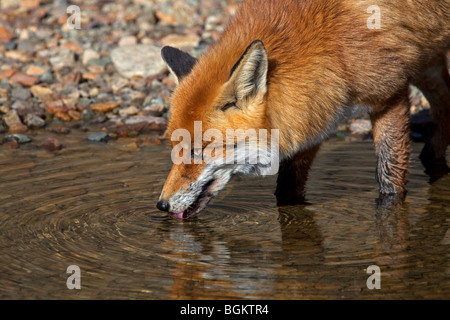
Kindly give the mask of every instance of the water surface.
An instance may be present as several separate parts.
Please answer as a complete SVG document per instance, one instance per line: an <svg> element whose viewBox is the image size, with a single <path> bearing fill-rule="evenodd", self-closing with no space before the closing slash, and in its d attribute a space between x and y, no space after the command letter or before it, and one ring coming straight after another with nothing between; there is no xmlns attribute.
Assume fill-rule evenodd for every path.
<svg viewBox="0 0 450 320"><path fill-rule="evenodd" d="M308 205L278 208L273 194L276 178L237 178L203 212L188 221L181 221L158 211L155 204L170 168L170 148L166 146L135 145L135 140L121 139L104 144L94 144L85 140L89 133L75 132L58 138L66 147L60 152L50 153L38 147L49 133L42 133L35 137L35 142L15 150L0 148L0 298L53 299L281 299L448 299L450 295L450 231L450 176L430 185L417 157L422 145L414 144L407 200L403 206L389 209L376 207L377 187L374 179L375 157L371 141L355 142L333 139L324 144L313 167L308 185ZM374 264L381 268L381 290L368 290L366 268ZM81 270L81 290L68 290L66 268L77 264Z"/></svg>

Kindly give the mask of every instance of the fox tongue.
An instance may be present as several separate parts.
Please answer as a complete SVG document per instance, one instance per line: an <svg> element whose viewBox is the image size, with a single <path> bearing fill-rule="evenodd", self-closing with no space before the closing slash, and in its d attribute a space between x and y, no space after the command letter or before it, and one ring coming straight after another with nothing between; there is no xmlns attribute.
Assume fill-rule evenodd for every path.
<svg viewBox="0 0 450 320"><path fill-rule="evenodd" d="M187 216L185 216L184 212L180 212L182 213L177 213L172 215L180 219L187 219Z"/></svg>

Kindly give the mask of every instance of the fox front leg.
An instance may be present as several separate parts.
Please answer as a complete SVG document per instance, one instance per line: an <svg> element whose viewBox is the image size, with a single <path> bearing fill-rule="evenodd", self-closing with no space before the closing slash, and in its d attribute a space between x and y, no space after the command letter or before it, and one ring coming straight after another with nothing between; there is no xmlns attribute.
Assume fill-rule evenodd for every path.
<svg viewBox="0 0 450 320"><path fill-rule="evenodd" d="M389 106L382 111L371 115L373 126L373 133L377 159L376 178L379 184L380 198L392 198L403 199L406 191L405 187L407 180L407 174L409 165L410 149L409 109L408 95L406 89L399 95L390 101Z"/></svg>
<svg viewBox="0 0 450 320"><path fill-rule="evenodd" d="M280 166L275 195L276 195L278 205L292 205L306 202L305 201L305 188L308 177L308 173L315 157L320 148L320 144L305 151L301 151L294 156L281 161Z"/></svg>

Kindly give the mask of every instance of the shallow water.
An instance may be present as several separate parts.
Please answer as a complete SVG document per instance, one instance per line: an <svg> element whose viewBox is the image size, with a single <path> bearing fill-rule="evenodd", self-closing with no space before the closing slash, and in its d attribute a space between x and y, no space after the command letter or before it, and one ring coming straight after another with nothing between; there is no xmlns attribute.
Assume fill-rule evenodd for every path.
<svg viewBox="0 0 450 320"><path fill-rule="evenodd" d="M333 139L323 146L312 169L308 189L309 205L277 208L274 196L275 178L237 178L199 215L187 221L178 220L158 211L155 205L170 166L170 148L164 145L136 147L133 141L122 140L101 144L88 143L85 139L89 133L79 132L57 138L67 147L56 153L49 153L35 146L45 139L46 132L35 137L35 142L16 150L0 149L0 298L54 299L89 298L107 299L118 298L158 299L341 299L418 299L429 298L448 299L450 295L450 207L450 176L446 177L430 186L417 157L422 144L415 144L407 200L403 206L390 209L376 208L377 186L374 179L375 158L371 141L355 142ZM369 276L365 271L371 264L381 267L381 290L368 290L366 283ZM81 290L68 290L66 268L77 264L81 270Z"/></svg>

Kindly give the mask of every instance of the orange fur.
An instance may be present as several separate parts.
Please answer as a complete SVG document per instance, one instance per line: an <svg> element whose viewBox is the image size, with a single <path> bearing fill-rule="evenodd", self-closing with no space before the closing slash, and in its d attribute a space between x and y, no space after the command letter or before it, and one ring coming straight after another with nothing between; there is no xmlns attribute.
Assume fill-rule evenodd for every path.
<svg viewBox="0 0 450 320"><path fill-rule="evenodd" d="M219 40L208 52L201 57L187 76L182 79L173 96L169 126L169 134L179 128L189 129L193 135L193 121L203 121L203 132L210 128L220 129L223 133L227 129L280 129L280 151L286 159L298 161L298 154L312 155L333 127L353 105L364 105L371 114L377 132L382 132L386 126L393 126L392 133L387 139L404 139L398 144L405 148L409 147L405 135L398 131L406 130L404 120L396 124L394 118L382 115L398 105L406 107L404 95L409 81L420 74L430 61L443 54L450 46L450 2L437 0L410 0L406 1L372 0L349 1L339 0L248 0L243 3ZM268 70L267 93L260 97L239 102L239 107L224 112L221 108L231 100L228 85L230 71L254 40L261 40L268 54ZM168 199L173 193L186 187L190 179L180 179L181 175L194 177L202 171L202 165L175 166L164 188L162 199ZM396 188L390 188L388 179L384 189L402 193L406 180L405 173L409 151L404 149L401 155L391 154L387 157L388 150L380 150L385 153L384 161L393 161L393 166L403 166L398 176L392 176ZM381 29L369 29L367 8L375 3L381 10ZM397 111L392 114L406 115L404 111ZM306 161L308 168L313 159Z"/></svg>

